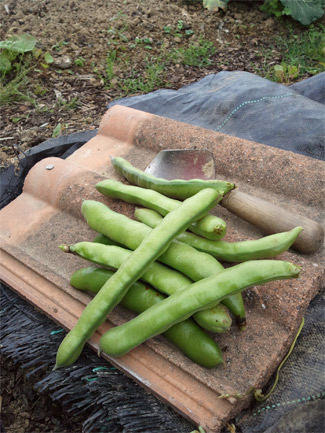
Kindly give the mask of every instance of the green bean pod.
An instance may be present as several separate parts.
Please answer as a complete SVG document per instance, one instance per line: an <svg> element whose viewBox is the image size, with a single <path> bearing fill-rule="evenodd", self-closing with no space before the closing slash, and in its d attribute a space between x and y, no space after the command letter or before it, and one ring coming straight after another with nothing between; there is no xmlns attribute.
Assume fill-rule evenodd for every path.
<svg viewBox="0 0 325 433"><path fill-rule="evenodd" d="M258 261L250 261L239 264L225 270L219 274L194 283L188 290L177 292L139 315L135 318L106 332L100 340L100 351L114 357L122 356L146 340L165 331L180 321L184 320L196 312L214 305L219 302L226 296L242 291L251 286L260 285L275 280L297 278L301 268L289 262L273 260L260 260Z"/></svg>
<svg viewBox="0 0 325 433"><path fill-rule="evenodd" d="M100 291L85 308L74 328L68 333L60 345L57 354L55 368L69 365L76 361L82 351L84 345L94 332L105 320L107 315L121 300L131 285L140 278L147 266L158 258L168 247L171 242L177 235L186 230L189 225L203 216L215 205L218 193L212 189L207 188L194 196L184 201L180 207L169 213L157 227L150 232L137 248L110 279L105 284ZM101 218L98 212L92 212L91 218L97 220Z"/></svg>
<svg viewBox="0 0 325 433"><path fill-rule="evenodd" d="M102 266L107 266L116 270L127 260L132 253L130 250L112 245L97 244L93 242L87 242L83 241L69 246L65 245L61 246L62 251L75 254L82 258ZM193 282L183 274L160 263L154 262L149 265L141 276L141 280L149 284L164 294L169 296L179 290L183 290L191 286ZM225 333L230 329L232 321L227 309L222 305L217 305L213 310L201 311L192 317L203 327L209 331L217 333Z"/></svg>
<svg viewBox="0 0 325 433"><path fill-rule="evenodd" d="M97 183L96 188L99 192L106 196L113 198L120 199L126 202L143 206L157 211L160 215L164 216L169 212L180 206L181 201L175 200L165 196L158 192L153 190L131 185L127 185L114 180L108 179ZM218 240L225 236L227 228L227 226L224 220L218 217L209 214L205 216L200 220L189 226L189 230L196 234L211 240ZM222 199L222 195L220 194L220 200Z"/></svg>
<svg viewBox="0 0 325 433"><path fill-rule="evenodd" d="M113 211L103 204L95 201L88 200L83 203L82 212L90 227L96 231L121 244L134 251L141 243L144 238L151 232L151 228L126 216ZM217 273L221 272L224 268L215 258L208 254L200 252L194 248L181 242L174 240L163 254L157 260L183 273L194 281L197 281ZM233 296L227 299L222 301L236 318L237 322L240 326L244 326L245 322L245 309L241 293L234 295L236 302L233 302ZM96 218L93 217L95 212Z"/></svg>
<svg viewBox="0 0 325 433"><path fill-rule="evenodd" d="M94 239L93 242L102 244L107 245L111 245L123 247L123 245L113 240L102 234L97 234Z"/></svg>
<svg viewBox="0 0 325 433"><path fill-rule="evenodd" d="M178 323L168 329L163 335L167 339L176 346L190 359L194 362L206 368L213 368L223 363L222 351L216 342L209 336L191 319L187 319ZM146 286L138 281L133 284L121 301L121 305L133 312L139 314L166 298L163 295L151 288ZM113 271L104 268L88 267L77 270L71 277L70 284L77 289L90 291L95 294L98 293L101 288L113 274Z"/></svg>
<svg viewBox="0 0 325 433"><path fill-rule="evenodd" d="M132 250L137 249L145 238L150 235L153 229L122 214L115 212L105 205L99 202L91 200L85 200L82 205L82 213L88 224L95 231L102 234L128 248ZM159 256L158 261L163 263L183 273L194 281L204 278L210 275L223 270L223 266L214 258L206 253L202 253L190 246L178 241L172 241L168 248ZM168 213L163 220L170 215Z"/></svg>
<svg viewBox="0 0 325 433"><path fill-rule="evenodd" d="M228 262L242 262L250 260L273 258L288 250L295 241L300 233L303 229L302 227L296 227L289 231L266 236L256 240L251 240L235 242L231 243L223 240L215 241L204 239L186 231L177 237L178 240L192 246L198 250L209 254L218 259ZM135 216L137 220L142 222L153 228L159 224L162 218L158 213L150 209L139 208L135 210Z"/></svg>
<svg viewBox="0 0 325 433"><path fill-rule="evenodd" d="M235 188L234 184L229 182L218 180L204 180L200 179L184 180L180 179L168 180L161 178L157 178L134 167L133 165L123 158L119 157L111 157L112 164L118 173L119 173L132 183L141 187L157 191L164 195L181 200L188 198L204 188L212 188L224 195L226 193Z"/></svg>

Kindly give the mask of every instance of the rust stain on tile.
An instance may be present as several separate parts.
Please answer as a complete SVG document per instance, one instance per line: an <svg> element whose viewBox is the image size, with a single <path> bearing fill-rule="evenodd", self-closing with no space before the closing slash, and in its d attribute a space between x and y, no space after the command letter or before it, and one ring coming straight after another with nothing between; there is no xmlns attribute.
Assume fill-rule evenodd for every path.
<svg viewBox="0 0 325 433"><path fill-rule="evenodd" d="M83 199L95 199L107 204L114 210L132 217L134 207L117 200L105 198L95 190L95 183L107 177L122 179L113 171L109 156L122 156L139 168L144 169L160 149L187 148L209 149L214 153L219 177L235 182L241 190L282 205L322 223L324 185L324 163L310 158L192 126L125 107L114 106L104 115L97 135L67 159L48 158L35 165L27 176L22 194L1 211L1 279L22 296L66 329L73 327L91 296L69 287L69 279L73 271L87 264L81 258L64 255L58 248L59 244L93 239L95 235L82 218L80 207ZM195 424L200 424L209 432L218 433L227 421L249 405L252 398L219 400L219 394L245 393L250 387L264 387L289 347L310 301L318 291L323 281L324 250L310 256L288 251L278 258L291 261L304 267L300 280L273 282L261 287L252 288L244 293L248 319L247 332L239 332L234 325L229 333L215 337L224 351L226 366L209 370L196 365L185 357L161 336L152 339L118 359L107 359ZM227 240L232 241L261 237L260 231L219 206L213 211L228 222ZM133 314L118 306L88 342L96 351L100 337L109 327L117 325L130 318Z"/></svg>

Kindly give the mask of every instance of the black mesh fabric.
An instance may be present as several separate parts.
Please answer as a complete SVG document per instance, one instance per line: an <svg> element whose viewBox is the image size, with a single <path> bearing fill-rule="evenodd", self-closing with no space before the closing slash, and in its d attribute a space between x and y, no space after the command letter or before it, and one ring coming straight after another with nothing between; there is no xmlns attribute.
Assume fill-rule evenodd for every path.
<svg viewBox="0 0 325 433"><path fill-rule="evenodd" d="M84 420L81 433L189 433L195 428L182 417L145 390L128 377L105 361L101 359L86 346L78 360L73 366L53 371L57 349L64 336L65 332L47 317L39 312L4 285L0 283L1 354L12 360L28 373L27 374L37 391L49 395L53 401L58 401L66 412L74 416L82 414Z"/></svg>

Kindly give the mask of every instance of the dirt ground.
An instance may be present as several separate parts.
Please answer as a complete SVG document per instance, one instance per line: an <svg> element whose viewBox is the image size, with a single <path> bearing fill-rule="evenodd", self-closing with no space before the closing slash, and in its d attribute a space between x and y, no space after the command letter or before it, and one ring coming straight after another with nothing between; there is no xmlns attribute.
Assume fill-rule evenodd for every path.
<svg viewBox="0 0 325 433"><path fill-rule="evenodd" d="M14 34L29 33L37 39L36 47L42 53L37 61L32 59L25 87L22 91L29 99L9 103L2 107L2 126L0 136L0 168L17 161L17 155L53 136L96 128L109 102L127 94L138 94L164 87L176 89L195 81L211 73L216 73L222 70L242 70L254 73L264 70L267 57L269 64L279 64L282 54L274 46L275 36L285 36L288 30L283 21L268 16L259 10L260 2L231 2L226 12L220 10L214 13L204 9L199 2L192 0L166 0L158 2L151 0L117 0L113 2L102 0L82 2L62 0L53 1L8 0L2 7L2 23L0 27L0 41ZM202 40L211 42L216 50L201 66L184 65L180 58L172 58L167 54L192 46L201 46ZM147 68L148 63L164 57L163 67L151 70ZM43 55L47 51L53 58L53 63L44 68L42 64Z"/></svg>
<svg viewBox="0 0 325 433"><path fill-rule="evenodd" d="M62 411L60 404L54 402L49 397L39 393L33 389L33 381L29 380L26 375L26 371L19 368L10 360L1 357L0 362L1 398L0 400L1 404L0 433L74 433L81 432L82 417L70 417L66 412Z"/></svg>
<svg viewBox="0 0 325 433"><path fill-rule="evenodd" d="M54 61L47 69L34 62L29 73L25 91L29 98L4 105L1 109L0 156L0 167L4 167L17 161L17 155L55 135L55 129L61 124L60 133L64 134L97 128L108 103L124 95L126 91L121 83L143 73L143 89L149 89L150 79L146 66L152 57L158 58L166 53L192 45L198 47L202 39L212 41L216 51L209 56L209 62L200 66L189 66L177 61L166 62L162 71L156 71L160 80L154 80L149 91L164 87L177 89L210 74L225 70L242 70L255 73L265 67L265 52L271 53L270 63L277 64L281 62L282 53L274 49L274 38L279 35L286 36L287 28L284 23L261 12L258 7L262 2L232 2L226 12L210 13L195 1L114 0L78 1L70 0L8 0L0 5L2 20L0 28L0 41L13 34L30 33L37 39L37 48L52 55ZM11 362L1 359L1 391L2 423L7 433L40 432L54 432L63 433L81 431L77 420L69 420L53 402L35 392L23 373ZM109 53L128 59L131 69L124 70L125 62L116 61ZM138 87L127 91L129 95L143 93ZM115 61L109 72L108 58Z"/></svg>

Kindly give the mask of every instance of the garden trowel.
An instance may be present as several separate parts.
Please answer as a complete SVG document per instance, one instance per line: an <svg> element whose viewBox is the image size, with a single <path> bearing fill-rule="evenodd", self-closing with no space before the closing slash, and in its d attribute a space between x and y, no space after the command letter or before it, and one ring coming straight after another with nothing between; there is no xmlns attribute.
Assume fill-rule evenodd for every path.
<svg viewBox="0 0 325 433"><path fill-rule="evenodd" d="M298 226L302 226L304 230L299 235L292 247L302 253L309 254L316 252L322 246L324 238L324 231L321 225L310 219L292 212L260 198L250 195L241 191L236 188L225 195L220 204L231 212L237 216L261 229L266 234L270 234L287 231ZM212 152L207 150L187 149L178 149L174 150L161 150L149 165L145 171L156 177L168 179L215 179L215 162Z"/></svg>

